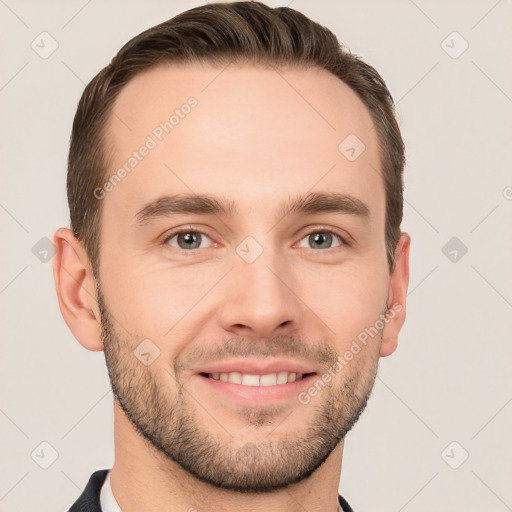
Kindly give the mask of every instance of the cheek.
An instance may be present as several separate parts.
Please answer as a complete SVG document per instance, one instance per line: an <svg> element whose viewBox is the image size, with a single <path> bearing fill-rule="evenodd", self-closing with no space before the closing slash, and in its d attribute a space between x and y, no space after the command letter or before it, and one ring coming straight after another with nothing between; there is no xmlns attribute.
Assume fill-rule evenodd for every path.
<svg viewBox="0 0 512 512"><path fill-rule="evenodd" d="M162 338L173 326L179 319L182 305L185 301L179 287L170 279L166 283L163 277L157 280L150 277L141 275L138 279L130 279L113 286L111 296L112 311L123 325L132 333L136 332L145 337L157 340Z"/></svg>
<svg viewBox="0 0 512 512"><path fill-rule="evenodd" d="M374 267L361 267L355 265L340 267L318 267L314 272L302 273L300 278L302 292L298 294L304 302L329 329L329 334L338 342L337 352L342 351L355 338L366 329L374 325L385 307L387 295L387 276L385 268L380 272L376 271Z"/></svg>
<svg viewBox="0 0 512 512"><path fill-rule="evenodd" d="M102 278L104 291L108 305L118 321L131 333L157 341L173 339L174 349L179 350L180 340L187 338L193 319L200 320L193 329L205 321L214 319L219 305L224 305L239 294L240 284L228 276L219 287L214 286L230 267L232 262L204 261L195 265L172 266L168 261L148 262L141 258L121 258L122 251L117 251L117 258L105 259L105 274ZM388 280L386 262L382 258L382 265L377 264L375 257L369 255L356 261L328 264L296 259L283 267L283 279L298 297L288 299L298 301L300 309L305 309L307 321L300 318L295 319L304 331L321 333L339 342L338 352L364 329L374 325L385 304Z"/></svg>
<svg viewBox="0 0 512 512"><path fill-rule="evenodd" d="M168 340L174 340L173 345L187 333L183 332L201 309L201 305L210 303L214 294L208 295L209 291L218 279L219 267L200 268L193 266L173 268L168 263L162 263L147 265L141 260L131 262L118 259L116 265L112 265L112 273L105 278L103 287L107 302L111 311L120 324L129 332L143 339L148 338L157 342L162 350L169 346Z"/></svg>

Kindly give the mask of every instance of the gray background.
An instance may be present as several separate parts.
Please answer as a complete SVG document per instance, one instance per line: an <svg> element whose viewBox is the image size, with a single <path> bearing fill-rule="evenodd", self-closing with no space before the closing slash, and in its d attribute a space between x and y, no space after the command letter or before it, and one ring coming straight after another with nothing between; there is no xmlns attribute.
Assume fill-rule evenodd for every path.
<svg viewBox="0 0 512 512"><path fill-rule="evenodd" d="M407 147L405 230L412 234L411 275L407 320L396 354L383 360L372 399L361 420L347 437L340 489L358 511L497 511L512 510L512 387L510 378L512 285L511 278L512 142L511 1L313 1L294 0L288 4L332 29L345 44L379 70L393 93ZM83 88L127 40L139 32L201 2L197 1L46 1L0 0L0 42L2 49L0 85L1 129L1 170L0 217L3 245L0 264L0 299L2 322L0 413L1 449L0 511L65 511L81 492L93 470L112 467L114 453L112 399L102 353L89 353L77 343L62 319L56 299L47 242L57 227L69 224L65 190L66 159L72 119ZM50 56L39 54L52 50L52 37L59 46Z"/></svg>

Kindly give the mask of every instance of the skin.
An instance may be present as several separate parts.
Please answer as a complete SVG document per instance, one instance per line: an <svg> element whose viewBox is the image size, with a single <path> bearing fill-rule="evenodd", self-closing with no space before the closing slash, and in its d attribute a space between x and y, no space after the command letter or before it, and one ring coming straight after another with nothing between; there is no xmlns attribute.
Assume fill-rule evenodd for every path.
<svg viewBox="0 0 512 512"><path fill-rule="evenodd" d="M367 109L352 90L325 70L284 70L232 64L225 69L208 65L161 65L132 78L117 98L108 131L112 155L109 177L168 115L193 95L199 103L103 200L99 290L86 253L68 228L60 228L55 235L54 273L61 312L77 340L89 350L104 350L116 398L115 403L115 460L111 476L112 491L124 512L169 510L236 511L261 510L290 511L336 511L344 437L363 409L374 382L379 358L394 352L405 317L405 304L409 275L409 236L403 232L397 246L394 271L389 273L385 248L385 197L376 132ZM304 361L322 376L364 329L374 325L385 306L402 305L370 342L306 405L293 397L274 405L237 403L213 390L195 372L205 362L245 357L269 360L276 356ZM236 217L190 214L155 219L137 228L135 215L149 202L163 195L192 192L233 199L241 213ZM363 200L369 210L368 218L346 213L324 212L312 215L278 217L277 209L293 195L336 191ZM179 249L177 238L164 242L165 235L182 226L202 236L200 249ZM352 163L337 148L351 132L364 142L366 150ZM143 339L151 339L161 354L147 367L132 354ZM235 250L247 236L253 237L264 250L254 262L248 264ZM307 235L327 232L338 233L325 248L318 248Z"/></svg>

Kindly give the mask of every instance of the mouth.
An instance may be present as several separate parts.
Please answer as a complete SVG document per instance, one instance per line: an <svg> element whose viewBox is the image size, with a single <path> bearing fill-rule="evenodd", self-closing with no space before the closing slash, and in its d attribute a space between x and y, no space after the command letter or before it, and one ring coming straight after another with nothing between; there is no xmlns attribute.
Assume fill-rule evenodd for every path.
<svg viewBox="0 0 512 512"><path fill-rule="evenodd" d="M263 374L249 373L244 373L237 371L231 372L214 372L210 373L204 372L198 373L202 377L218 381L251 387L258 386L265 387L286 385L287 384L303 380L315 374L315 372L303 373L284 371Z"/></svg>
<svg viewBox="0 0 512 512"><path fill-rule="evenodd" d="M196 374L197 382L202 392L224 406L230 402L252 407L261 407L285 403L292 404L298 401L298 397L304 390L313 385L318 376L317 372L310 371L311 368L293 363L276 362L262 367L246 361L239 364L232 363L206 368Z"/></svg>

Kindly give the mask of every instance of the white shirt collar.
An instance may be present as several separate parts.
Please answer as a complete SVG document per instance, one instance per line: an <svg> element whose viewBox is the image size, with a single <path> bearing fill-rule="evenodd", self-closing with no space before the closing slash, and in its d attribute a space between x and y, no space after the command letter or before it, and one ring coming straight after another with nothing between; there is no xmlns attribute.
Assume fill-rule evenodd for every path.
<svg viewBox="0 0 512 512"><path fill-rule="evenodd" d="M116 500L112 492L110 480L110 475L111 471L110 469L100 492L100 502L101 508L103 512L123 512Z"/></svg>
<svg viewBox="0 0 512 512"><path fill-rule="evenodd" d="M122 512L122 510L118 504L113 494L110 481L110 475L111 471L110 469L100 492L100 502L101 508L103 512ZM343 512L340 505L338 505L338 512Z"/></svg>

